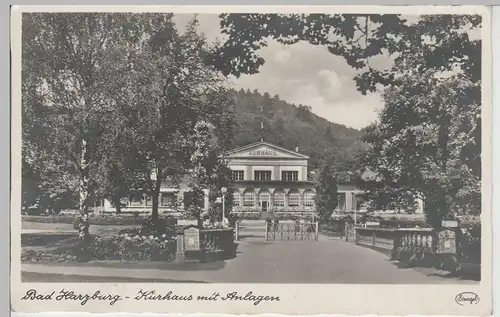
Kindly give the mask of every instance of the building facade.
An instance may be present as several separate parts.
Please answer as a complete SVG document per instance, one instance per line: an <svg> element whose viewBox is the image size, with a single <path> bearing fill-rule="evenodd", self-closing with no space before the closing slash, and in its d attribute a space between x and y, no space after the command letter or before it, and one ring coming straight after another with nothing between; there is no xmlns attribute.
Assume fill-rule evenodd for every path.
<svg viewBox="0 0 500 317"><path fill-rule="evenodd" d="M314 184L308 180L308 163L309 157L298 152L282 148L267 142L262 141L235 149L227 153L224 158L232 172L232 178L233 212L237 213L244 212L262 213L271 212L280 212L301 213L314 211Z"/></svg>
<svg viewBox="0 0 500 317"><path fill-rule="evenodd" d="M315 187L308 169L309 156L300 153L298 149L291 150L280 147L268 142L262 141L240 147L225 153L224 158L232 173L232 185L227 194L233 195L233 213L280 213L309 214L315 211ZM184 177L175 187L172 182L166 181L162 183L159 200L159 213L184 212L192 204L190 190L188 186L188 178ZM337 184L339 200L336 212L352 212L361 210L365 201L365 193L357 188L354 184ZM122 201L122 212L151 213L152 199L147 197L140 201ZM115 212L116 208L108 201L104 201L104 212ZM202 208L208 211L209 205L209 192L205 189L205 199Z"/></svg>

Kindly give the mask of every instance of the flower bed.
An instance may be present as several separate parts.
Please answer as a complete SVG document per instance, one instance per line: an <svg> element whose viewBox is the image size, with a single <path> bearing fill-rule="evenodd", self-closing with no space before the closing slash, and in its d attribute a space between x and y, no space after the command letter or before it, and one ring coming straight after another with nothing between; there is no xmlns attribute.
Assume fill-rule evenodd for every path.
<svg viewBox="0 0 500 317"><path fill-rule="evenodd" d="M22 250L21 261L42 262L59 262L76 261L83 262L95 260L117 260L132 261L136 260L167 261L173 261L176 249L176 236L165 233L159 236L150 235L148 236L140 236L137 231L133 233L123 233L118 235L103 237L93 237L87 248L82 253L82 249L78 244L69 249L51 250Z"/></svg>
<svg viewBox="0 0 500 317"><path fill-rule="evenodd" d="M176 237L168 237L165 233L161 237L150 235L151 236L130 235L125 233L119 236L98 237L93 240L90 246L93 260L114 260L137 261L141 260L162 261L172 261L175 256Z"/></svg>
<svg viewBox="0 0 500 317"><path fill-rule="evenodd" d="M101 216L93 216L89 217L89 225L115 225L119 226L134 225L142 225L148 219L143 217L125 216L112 216L105 215ZM73 224L78 217L76 216L70 216L65 215L61 216L22 216L22 221L28 222L47 223L60 223ZM168 216L166 217L159 217L165 221L169 222L169 225L174 226L177 224L177 219L173 217Z"/></svg>

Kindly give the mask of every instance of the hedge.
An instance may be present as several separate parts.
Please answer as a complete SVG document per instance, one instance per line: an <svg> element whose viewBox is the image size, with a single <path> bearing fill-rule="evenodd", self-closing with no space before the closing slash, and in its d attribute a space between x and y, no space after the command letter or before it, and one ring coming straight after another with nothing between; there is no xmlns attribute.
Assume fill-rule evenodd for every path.
<svg viewBox="0 0 500 317"><path fill-rule="evenodd" d="M89 225L115 225L119 226L136 225L141 225L150 218L143 217L125 216L111 216L106 215L102 216L95 216L89 217ZM80 217L74 216L22 216L22 221L28 222L45 223L61 223L72 224ZM177 225L177 219L173 217L169 216L164 216L159 219L166 219L172 227Z"/></svg>

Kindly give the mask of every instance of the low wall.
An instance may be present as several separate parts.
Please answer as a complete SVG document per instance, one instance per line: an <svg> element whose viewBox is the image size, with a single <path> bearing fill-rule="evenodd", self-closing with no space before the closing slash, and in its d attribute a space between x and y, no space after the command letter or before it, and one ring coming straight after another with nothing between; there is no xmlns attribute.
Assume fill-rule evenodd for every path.
<svg viewBox="0 0 500 317"><path fill-rule="evenodd" d="M397 229L368 228L356 228L355 241L356 244L374 249L379 251L391 257L394 249L395 241L398 237L397 233Z"/></svg>
<svg viewBox="0 0 500 317"><path fill-rule="evenodd" d="M434 267L462 275L472 277L476 279L480 277L480 263L472 263L465 258L459 248L461 239L461 234L456 234L455 240L445 239L435 230L428 228L401 228L395 229L373 228L355 228L351 227L347 227L346 234L346 240L349 241L348 236L354 237L354 244L376 250L385 254L392 260L396 260L409 266ZM459 231L447 230L459 233Z"/></svg>

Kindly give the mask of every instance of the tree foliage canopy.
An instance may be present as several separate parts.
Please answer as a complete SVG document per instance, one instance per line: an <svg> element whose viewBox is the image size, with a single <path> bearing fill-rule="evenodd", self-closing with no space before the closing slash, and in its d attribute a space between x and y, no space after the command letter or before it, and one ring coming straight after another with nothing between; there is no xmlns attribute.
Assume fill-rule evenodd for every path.
<svg viewBox="0 0 500 317"><path fill-rule="evenodd" d="M417 16L380 15L274 14L222 14L221 19L221 31L229 36L214 52L210 61L228 75L255 74L265 62L258 54L258 50L267 45L267 40L272 39L284 44L292 44L302 41L322 46L333 54L344 57L347 63L358 71L355 81L361 94L382 90L385 102L385 106L379 117L379 121L366 129L364 140L371 146L359 155L359 167L375 173L376 178L360 180L360 185L368 191L376 207L385 208L391 202L408 211L415 210L415 197L425 197L428 220L434 227L440 227L441 219L452 214L480 212L481 136L481 40L478 35L481 25L481 15L439 15ZM385 69L375 67L374 58L381 56L391 59L392 63Z"/></svg>

